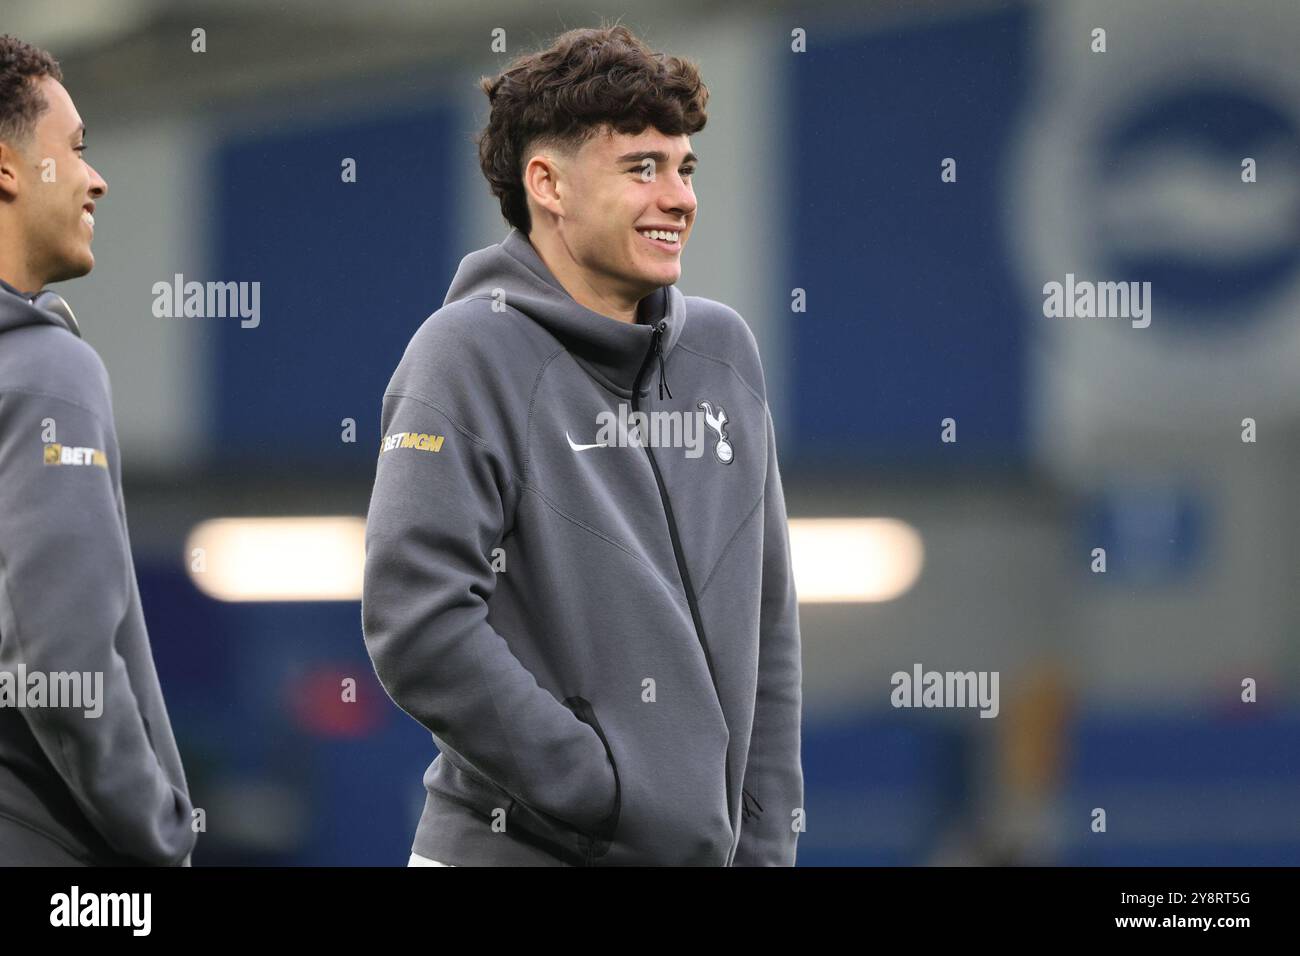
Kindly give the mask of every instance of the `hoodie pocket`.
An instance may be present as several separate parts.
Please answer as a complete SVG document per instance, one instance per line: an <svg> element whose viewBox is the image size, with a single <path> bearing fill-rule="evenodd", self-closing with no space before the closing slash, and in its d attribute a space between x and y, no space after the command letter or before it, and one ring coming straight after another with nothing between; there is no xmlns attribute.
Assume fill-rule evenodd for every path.
<svg viewBox="0 0 1300 956"><path fill-rule="evenodd" d="M576 696L567 698L565 702L583 722L588 723L597 733L604 747L614 776L615 786L615 798L611 813L601 824L593 835L591 850L591 860L601 856L608 852L618 826L621 809L621 787L617 764L607 738L596 716L592 705L584 698Z"/></svg>
<svg viewBox="0 0 1300 956"><path fill-rule="evenodd" d="M517 799L513 801L507 813L507 831L513 833L517 838L534 845L575 866L591 865L608 852L618 825L621 805L621 788L616 764L606 736L597 719L590 703L585 698L574 696L565 699L563 703L573 711L577 717L596 731L601 740L614 773L615 783L615 799L611 813L591 832L579 829Z"/></svg>

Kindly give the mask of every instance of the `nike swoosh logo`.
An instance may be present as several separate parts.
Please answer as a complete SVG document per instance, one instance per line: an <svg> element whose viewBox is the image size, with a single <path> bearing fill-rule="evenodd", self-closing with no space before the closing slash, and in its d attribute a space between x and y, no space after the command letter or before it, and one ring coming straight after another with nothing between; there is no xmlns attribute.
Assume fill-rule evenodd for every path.
<svg viewBox="0 0 1300 956"><path fill-rule="evenodd" d="M572 450L577 451L587 450L600 447L610 447L602 443L588 444L576 444L566 431L566 438Z"/></svg>

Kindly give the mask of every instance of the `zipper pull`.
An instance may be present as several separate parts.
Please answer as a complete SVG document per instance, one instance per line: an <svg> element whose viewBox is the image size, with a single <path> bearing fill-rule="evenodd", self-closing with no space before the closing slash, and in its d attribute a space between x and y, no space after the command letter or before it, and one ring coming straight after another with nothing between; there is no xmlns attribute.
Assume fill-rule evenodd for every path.
<svg viewBox="0 0 1300 956"><path fill-rule="evenodd" d="M657 324L653 332L655 352L658 358L660 371L659 392L660 401L663 400L664 392L667 388L669 398L672 398L671 391L667 387L662 349L662 338L667 325L667 321L661 319Z"/></svg>

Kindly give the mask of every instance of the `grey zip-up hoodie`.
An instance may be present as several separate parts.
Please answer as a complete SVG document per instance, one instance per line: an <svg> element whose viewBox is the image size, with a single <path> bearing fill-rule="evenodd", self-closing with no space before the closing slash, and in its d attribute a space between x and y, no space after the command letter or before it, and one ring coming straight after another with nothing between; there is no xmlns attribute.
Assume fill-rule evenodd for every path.
<svg viewBox="0 0 1300 956"><path fill-rule="evenodd" d="M0 681L0 810L0 865L188 865L195 840L188 789L151 654L133 566L120 481L120 463L106 370L97 353L54 313L36 307L10 287L0 285ZM33 696L42 681L50 691L59 674L89 675L78 686L99 699L91 706L47 706L68 701Z"/></svg>
<svg viewBox="0 0 1300 956"><path fill-rule="evenodd" d="M464 257L441 307L416 331L384 395L380 449L367 524L362 626L376 672L393 701L428 730L440 751L424 776L427 797L412 849L424 857L455 865L793 865L802 819L800 632L773 429L756 342L744 320L727 306L664 286L642 300L638 324L623 323L586 309L565 292L524 235L513 228L504 241ZM678 413L652 417L635 429L634 411ZM667 447L672 426L686 447Z"/></svg>

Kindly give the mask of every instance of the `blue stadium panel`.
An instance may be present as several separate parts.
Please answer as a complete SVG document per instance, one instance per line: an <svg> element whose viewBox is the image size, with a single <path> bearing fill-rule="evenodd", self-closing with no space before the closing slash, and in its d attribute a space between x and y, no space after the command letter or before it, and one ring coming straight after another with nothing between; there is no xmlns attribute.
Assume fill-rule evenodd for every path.
<svg viewBox="0 0 1300 956"><path fill-rule="evenodd" d="M1022 6L847 38L830 23L808 25L809 53L790 57L788 260L784 296L796 287L807 290L807 313L790 312L792 426L787 437L795 453L809 464L850 466L877 463L926 466L958 456L967 464L1019 468L1027 462L1027 372L1025 308L1014 284L1004 237L1004 157L1027 87L1031 14ZM950 416L958 421L957 444L940 445L940 421ZM957 182L940 182L941 162L949 156L957 160Z"/></svg>
<svg viewBox="0 0 1300 956"><path fill-rule="evenodd" d="M195 851L195 865L336 865L405 866L425 795L421 774L437 753L430 736L390 701L376 677L363 643L358 602L276 603L226 603L207 598L192 585L177 561L175 567L147 561L139 567L140 589L155 658L194 804L206 812L206 828ZM344 695L343 679L355 680L354 700Z"/></svg>
<svg viewBox="0 0 1300 956"><path fill-rule="evenodd" d="M957 826L966 825L970 791L970 750L960 729L945 720L900 720L895 714L872 715L833 722L805 721L801 757L804 771L808 829L799 838L796 864L800 866L884 866L919 865L931 862Z"/></svg>
<svg viewBox="0 0 1300 956"><path fill-rule="evenodd" d="M221 468L257 467L260 472L297 472L299 464L314 462L364 473L374 468L382 392L412 333L441 303L463 250L454 248L460 207L449 154L466 149L454 109L435 104L422 113L406 112L325 126L264 133L224 142L215 155L217 254L215 280L261 282L260 325L242 329L238 319L210 319L214 422L220 452L210 463ZM356 160L356 183L342 182L344 158ZM341 440L345 417L356 421L356 443Z"/></svg>
<svg viewBox="0 0 1300 956"><path fill-rule="evenodd" d="M1063 862L1070 865L1138 866L1300 866L1300 712L1255 712L1256 704L1242 704L1225 714L1167 713L1086 716L1073 733L1074 754L1065 785L1064 818L1078 823L1067 836ZM1093 832L1090 826L1095 808L1106 810L1106 832Z"/></svg>

